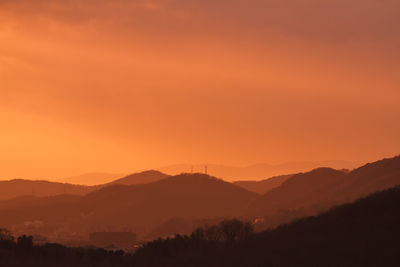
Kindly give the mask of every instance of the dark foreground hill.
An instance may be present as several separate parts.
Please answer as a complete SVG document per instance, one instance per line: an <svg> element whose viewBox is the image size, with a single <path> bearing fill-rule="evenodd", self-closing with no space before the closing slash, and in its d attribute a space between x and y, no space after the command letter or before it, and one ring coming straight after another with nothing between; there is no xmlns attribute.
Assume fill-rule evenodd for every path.
<svg viewBox="0 0 400 267"><path fill-rule="evenodd" d="M19 238L17 243L13 242L6 231L0 234L0 266L100 266L165 267L172 266L176 267L185 266L201 267L206 266L250 266L323 266L330 267L383 266L388 267L400 265L400 245L399 241L400 235L399 227L400 223L400 188L397 187L386 191L377 193L354 203L340 206L318 216L305 218L287 225L281 226L276 229L259 233L252 233L250 224L234 220L223 222L215 226L198 229L189 236L177 236L173 239L157 240L149 243L132 255L125 255L121 252L108 252L103 250L83 249L72 249L53 244L42 246L33 246L29 237Z"/></svg>
<svg viewBox="0 0 400 267"><path fill-rule="evenodd" d="M232 241L214 242L212 236L205 234L200 239L198 233L186 238L178 237L172 240L155 241L138 253L147 259L142 261L145 266L399 266L400 236L400 187L392 189L375 194L351 204L342 205L316 217L308 217L273 230L251 235L244 240ZM217 232L222 234L228 232L232 227L222 226ZM150 259L151 254L158 255L157 259Z"/></svg>

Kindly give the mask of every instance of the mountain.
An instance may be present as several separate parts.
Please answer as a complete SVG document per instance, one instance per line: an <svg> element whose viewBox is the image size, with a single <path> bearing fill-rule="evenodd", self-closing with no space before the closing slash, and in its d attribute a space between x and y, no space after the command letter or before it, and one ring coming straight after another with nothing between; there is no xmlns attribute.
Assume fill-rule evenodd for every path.
<svg viewBox="0 0 400 267"><path fill-rule="evenodd" d="M147 171L139 172L128 175L115 174L105 173L90 173L77 176L60 179L62 181L67 183L88 185L95 186L99 185L102 186L114 184L118 184L131 185L148 183L163 179L169 176L159 171L151 170Z"/></svg>
<svg viewBox="0 0 400 267"><path fill-rule="evenodd" d="M269 191L274 188L278 187L279 186L285 181L294 175L280 175L282 176L277 176L269 178L264 180L258 181L237 181L233 182L234 184L242 187L246 189L247 190L255 192L259 194L263 194Z"/></svg>
<svg viewBox="0 0 400 267"><path fill-rule="evenodd" d="M398 266L400 262L398 255L400 232L398 228L400 221L400 188L396 187L385 191L376 193L352 203L338 206L316 217L305 218L288 225L282 226L274 231L267 231L261 234L252 242L241 247L249 257L256 256L253 252L262 249L268 253L258 256L257 262L262 262L267 266L280 260L279 256L292 249L298 251L280 262L282 266ZM247 266L259 266L253 262ZM276 252L274 257L271 248Z"/></svg>
<svg viewBox="0 0 400 267"><path fill-rule="evenodd" d="M194 221L198 220L241 216L256 219L258 230L289 222L297 218L321 213L336 205L353 201L358 198L400 184L400 156L368 164L352 171L335 170L330 168L319 168L310 172L295 174L281 184L261 196L254 192L249 191L237 185L203 174L184 174L168 177L148 184L124 185L117 183L102 187L83 196L66 196L11 200L6 204L0 202L0 225L9 226L22 225L26 222L39 221L43 223L43 234L55 235L54 231L60 227L65 231L84 234L94 230L124 227L134 227L140 235L147 233L172 218L188 219ZM171 223L163 229L173 229L174 225Z"/></svg>
<svg viewBox="0 0 400 267"><path fill-rule="evenodd" d="M19 179L13 179L15 180L4 181L0 181L0 200L9 199L25 195L41 196L50 196L62 194L73 194L82 195L90 192L94 190L94 188L88 186L76 185L55 182L43 181L35 181Z"/></svg>
<svg viewBox="0 0 400 267"><path fill-rule="evenodd" d="M170 176L168 175L158 171L152 170L147 170L149 171L145 171L137 173L132 174L119 179L118 179L106 184L107 185L115 184L128 185L146 184L161 180Z"/></svg>
<svg viewBox="0 0 400 267"><path fill-rule="evenodd" d="M255 216L264 216L266 219L266 226L273 226L300 217L307 215L313 215L325 210L335 205L353 201L359 198L400 184L400 156L389 159L386 159L371 163L349 172L336 170L328 168L319 168L307 173L303 173L297 174L288 179L279 186L262 195L249 206L248 214Z"/></svg>
<svg viewBox="0 0 400 267"><path fill-rule="evenodd" d="M152 183L129 186L117 184L108 186L79 197L65 197L65 202L59 201L55 202L53 197L37 198L29 202L18 205L0 205L0 225L7 226L18 225L27 221L41 221L49 229L64 222L63 227L71 232L84 231L88 232L94 229L103 229L106 225L115 227L130 226L135 226L138 231L152 228L162 222L174 217L189 218L208 218L240 215L248 204L259 195L235 185L203 174L183 174L177 176L169 177Z"/></svg>
<svg viewBox="0 0 400 267"><path fill-rule="evenodd" d="M130 175L113 181L108 183L90 186L46 181L37 181L18 179L7 181L0 181L0 200L10 199L27 195L41 197L60 195L64 194L83 195L101 188L116 184L131 185L149 183L166 178L169 176L158 171L153 171L151 170L138 173L135 173ZM75 178L81 177L79 175Z"/></svg>
<svg viewBox="0 0 400 267"><path fill-rule="evenodd" d="M360 266L373 267L377 266L394 267L400 265L399 250L400 232L398 228L400 224L400 188L396 187L389 190L376 193L353 203L339 206L315 217L308 217L274 229L257 233L252 232L251 225L237 220L225 220L215 225L198 228L189 235L179 235L166 239L158 239L145 244L132 254L89 248L69 248L53 243L41 245L34 244L31 237L23 236L14 241L7 230L0 228L0 266L126 266L147 267L170 266L178 267L183 266L201 267L206 266L214 267L271 266L324 266L329 267L340 266L347 267Z"/></svg>
<svg viewBox="0 0 400 267"><path fill-rule="evenodd" d="M61 204L68 202L71 202L80 198L80 196L76 195L64 195L60 194L60 195L45 197L27 196L23 196L7 200L0 200L0 210L9 210L18 209L24 207L29 213L28 209L40 206L49 206Z"/></svg>
<svg viewBox="0 0 400 267"><path fill-rule="evenodd" d="M114 180L124 176L123 174L103 173L88 173L80 175L69 177L62 178L57 181L64 183L75 184L91 186L108 183L113 181Z"/></svg>
<svg viewBox="0 0 400 267"><path fill-rule="evenodd" d="M243 167L231 166L212 164L207 164L208 173L213 176L221 178L228 181L247 180L258 180L270 177L284 175L292 173L306 172L319 167L328 167L336 169L347 169L351 170L360 166L362 164L358 162L354 162L335 160L330 161L290 162L279 164L263 164L265 163L251 165ZM160 171L172 175L191 172L205 172L205 165L200 165L180 164L178 165L173 165L159 168Z"/></svg>
<svg viewBox="0 0 400 267"><path fill-rule="evenodd" d="M233 239L233 242L220 241L220 236L224 234L229 230L230 236L240 236L241 232L240 223L233 221L227 221L212 227L199 229L189 236L178 236L172 239L158 240L153 241L137 251L135 259L139 266L164 266L166 262L170 266L191 266L195 267L206 266L216 267L227 266L233 267L250 266L325 266L329 267L340 266L350 267L357 266L400 266L400 259L398 255L400 234L399 228L400 222L400 188L396 187L386 191L376 193L353 203L338 206L318 216L304 218L287 225L283 225L273 230L250 234L240 239ZM210 235L205 229L213 230L220 235Z"/></svg>
<svg viewBox="0 0 400 267"><path fill-rule="evenodd" d="M247 204L258 195L230 183L202 174L183 174L175 176L169 177L159 181L147 184L132 186L125 186L119 185L107 187L98 191L91 193L82 198L81 206L85 212L94 212L94 217L98 220L113 222L118 218L127 223L153 223L175 217L195 217L202 218L234 215L238 215Z"/></svg>
<svg viewBox="0 0 400 267"><path fill-rule="evenodd" d="M369 163L349 173L348 174L344 185L340 188L341 192L338 198L344 201L354 200L356 198L370 194L378 190L384 190L394 186L400 184L400 156L392 158L384 159L373 163Z"/></svg>
<svg viewBox="0 0 400 267"><path fill-rule="evenodd" d="M288 179L279 186L266 193L256 200L256 203L260 209L255 213L260 214L269 214L274 211L283 210L293 210L314 205L321 203L324 203L331 198L330 193L335 187L340 185L346 177L346 173L336 170L328 168L319 168L310 172L297 174Z"/></svg>

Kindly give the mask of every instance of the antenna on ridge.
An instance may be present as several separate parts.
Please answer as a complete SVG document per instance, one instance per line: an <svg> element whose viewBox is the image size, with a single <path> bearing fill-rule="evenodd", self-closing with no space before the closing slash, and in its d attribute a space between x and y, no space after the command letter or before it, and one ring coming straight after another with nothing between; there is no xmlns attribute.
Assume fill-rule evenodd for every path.
<svg viewBox="0 0 400 267"><path fill-rule="evenodd" d="M206 164L205 166L205 173L207 176L208 172L208 168Z"/></svg>

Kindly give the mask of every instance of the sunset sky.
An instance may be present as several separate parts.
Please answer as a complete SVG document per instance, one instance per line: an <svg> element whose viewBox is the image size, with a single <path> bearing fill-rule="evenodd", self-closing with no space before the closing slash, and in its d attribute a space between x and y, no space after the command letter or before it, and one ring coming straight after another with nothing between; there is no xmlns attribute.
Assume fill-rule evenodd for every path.
<svg viewBox="0 0 400 267"><path fill-rule="evenodd" d="M274 163L293 161L343 160L364 162L400 154L400 0L394 0L84 0L0 0L0 179L41 177L49 179L95 171L125 173L179 163L212 163L242 166L261 162Z"/></svg>

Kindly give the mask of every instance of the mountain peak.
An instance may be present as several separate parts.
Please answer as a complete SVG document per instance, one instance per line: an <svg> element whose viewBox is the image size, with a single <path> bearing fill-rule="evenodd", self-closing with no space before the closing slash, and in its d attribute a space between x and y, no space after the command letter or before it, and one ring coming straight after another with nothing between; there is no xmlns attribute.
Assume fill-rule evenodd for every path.
<svg viewBox="0 0 400 267"><path fill-rule="evenodd" d="M156 170L146 170L146 171L135 173L132 174L116 180L108 184L134 185L141 184L145 184L157 181L169 177L168 175Z"/></svg>

